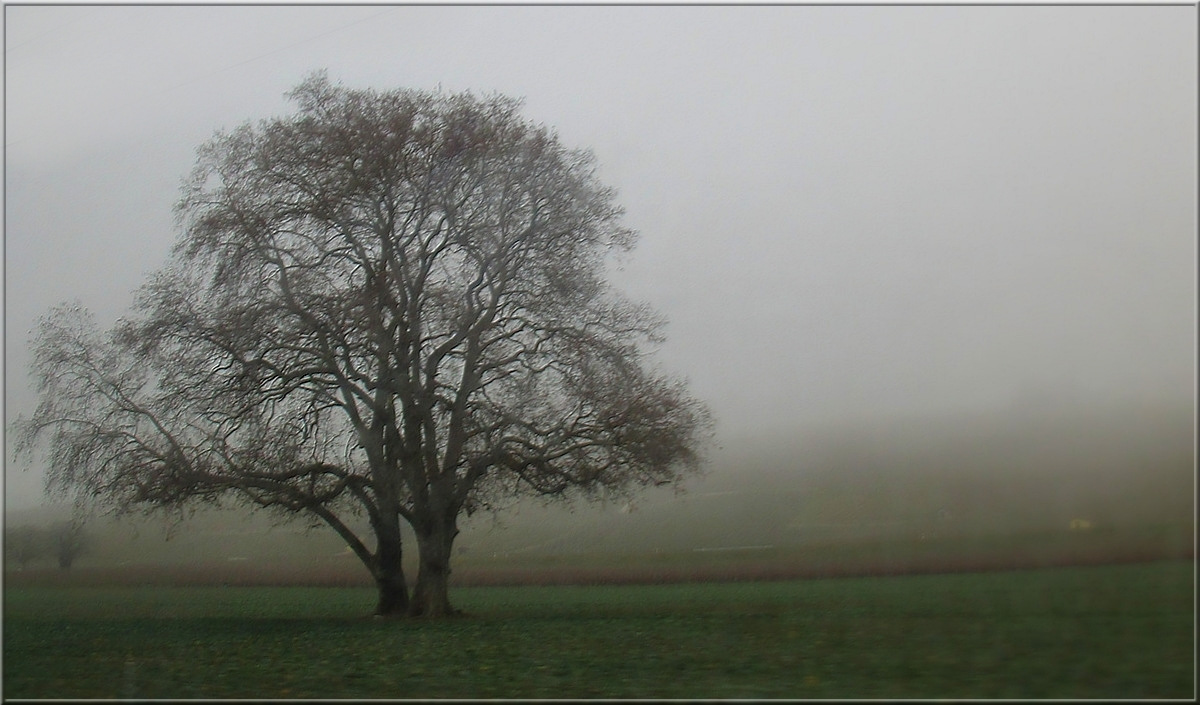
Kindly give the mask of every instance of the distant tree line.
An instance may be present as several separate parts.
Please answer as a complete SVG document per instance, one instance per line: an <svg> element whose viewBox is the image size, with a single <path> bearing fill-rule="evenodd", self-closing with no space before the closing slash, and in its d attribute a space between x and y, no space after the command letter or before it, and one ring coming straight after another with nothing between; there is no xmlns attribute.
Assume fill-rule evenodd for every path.
<svg viewBox="0 0 1200 705"><path fill-rule="evenodd" d="M47 527L24 525L6 531L5 548L6 559L16 564L19 570L23 570L33 564L49 559L57 562L58 567L63 570L69 570L77 558L85 552L90 541L82 520L74 519L58 522Z"/></svg>

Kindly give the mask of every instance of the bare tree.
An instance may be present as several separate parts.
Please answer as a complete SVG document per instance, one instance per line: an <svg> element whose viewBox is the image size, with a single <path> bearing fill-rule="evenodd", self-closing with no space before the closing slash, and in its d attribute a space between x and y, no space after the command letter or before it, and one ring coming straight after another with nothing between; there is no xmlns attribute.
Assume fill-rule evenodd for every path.
<svg viewBox="0 0 1200 705"><path fill-rule="evenodd" d="M84 518L76 517L70 520L60 522L50 527L48 531L48 539L59 566L60 570L69 570L75 561L87 548L88 544Z"/></svg>
<svg viewBox="0 0 1200 705"><path fill-rule="evenodd" d="M44 319L34 348L42 403L21 428L25 449L48 437L51 484L103 497L119 506L177 507L235 494L259 506L304 513L336 529L372 573L379 588L378 614L447 615L451 550L460 516L522 492L567 496L626 492L643 485L676 483L696 467L712 426L707 409L677 380L653 371L646 356L661 338L661 318L615 293L603 278L608 256L632 248L636 233L621 225L614 192L597 181L590 152L566 149L553 131L519 116L520 102L502 96L346 89L316 74L292 91L298 113L219 134L203 148L177 209L182 231L170 262L141 289L133 316L101 335L80 306L60 306ZM401 566L401 519L415 530L420 567L411 598ZM365 516L375 543L354 530L354 516Z"/></svg>
<svg viewBox="0 0 1200 705"><path fill-rule="evenodd" d="M42 557L46 551L46 544L45 537L41 529L33 526L26 525L13 528L5 532L4 540L6 557L10 557L17 562L19 570L23 570L33 561Z"/></svg>

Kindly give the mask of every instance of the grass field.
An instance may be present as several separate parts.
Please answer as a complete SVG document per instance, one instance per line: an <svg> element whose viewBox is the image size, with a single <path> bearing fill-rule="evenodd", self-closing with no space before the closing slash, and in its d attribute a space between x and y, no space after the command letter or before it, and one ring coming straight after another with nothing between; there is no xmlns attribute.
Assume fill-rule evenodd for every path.
<svg viewBox="0 0 1200 705"><path fill-rule="evenodd" d="M989 535L932 537L915 541L911 536L875 537L807 544L621 553L529 554L490 556L479 551L455 557L451 582L456 587L541 584L629 584L802 579L991 571L1194 559L1194 522L1176 522L1083 531L1049 530ZM373 582L363 565L346 551L311 555L295 550L280 550L273 560L204 560L204 555L181 545L176 563L131 562L83 565L66 572L46 563L20 572L10 567L3 576L9 587L153 586L170 587L232 586L239 587L369 587ZM411 559L405 569L413 576L417 567Z"/></svg>
<svg viewBox="0 0 1200 705"><path fill-rule="evenodd" d="M334 698L535 697L695 698L1191 698L1195 695L1194 562L1172 562L946 575L682 584L457 588L452 597L470 616L439 622L371 619L371 589L300 587L8 587L4 593L4 698Z"/></svg>

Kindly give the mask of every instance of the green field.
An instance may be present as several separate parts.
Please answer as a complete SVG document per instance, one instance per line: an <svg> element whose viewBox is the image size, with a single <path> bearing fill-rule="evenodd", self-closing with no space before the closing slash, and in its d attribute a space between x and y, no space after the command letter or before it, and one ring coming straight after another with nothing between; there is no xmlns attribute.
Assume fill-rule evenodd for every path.
<svg viewBox="0 0 1200 705"><path fill-rule="evenodd" d="M438 622L368 618L374 596L370 589L297 587L15 587L4 591L4 698L277 698L594 697L639 698L1192 698L1194 694L1194 562L1175 561L1130 565L897 577L617 586L463 587L452 596L470 616Z"/></svg>

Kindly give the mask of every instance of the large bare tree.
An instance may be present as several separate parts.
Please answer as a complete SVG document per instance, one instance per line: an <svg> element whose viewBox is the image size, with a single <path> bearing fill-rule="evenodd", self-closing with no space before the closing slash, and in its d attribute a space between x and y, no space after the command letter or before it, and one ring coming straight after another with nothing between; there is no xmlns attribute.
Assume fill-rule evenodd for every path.
<svg viewBox="0 0 1200 705"><path fill-rule="evenodd" d="M631 248L636 234L623 225L613 191L598 182L591 153L565 148L553 130L521 117L519 101L502 96L348 89L316 73L292 91L296 114L218 134L203 147L177 208L182 233L169 261L139 292L133 315L101 334L80 305L58 307L44 318L34 347L41 402L31 418L20 421L25 449L47 440L50 484L105 498L117 507L176 507L236 495L262 507L306 514L334 528L370 570L379 588L378 614L444 615L453 613L446 586L459 517L521 492L560 495L631 491L641 485L675 483L696 467L712 426L707 409L679 381L655 371L648 358L663 323L652 311L621 298L604 280L608 257ZM415 531L420 567L411 596L401 566L401 520Z"/></svg>

